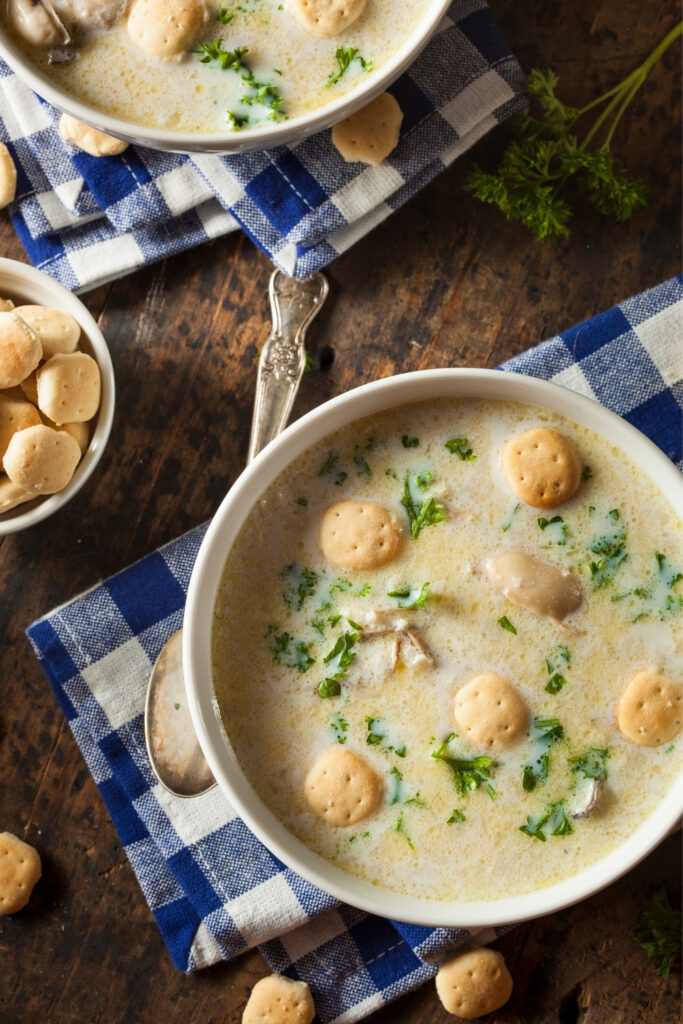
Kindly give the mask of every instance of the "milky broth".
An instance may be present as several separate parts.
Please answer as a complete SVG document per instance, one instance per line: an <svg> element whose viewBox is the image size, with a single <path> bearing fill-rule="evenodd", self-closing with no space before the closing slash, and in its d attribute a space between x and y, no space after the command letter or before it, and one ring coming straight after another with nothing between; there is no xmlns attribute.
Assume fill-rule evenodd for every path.
<svg viewBox="0 0 683 1024"><path fill-rule="evenodd" d="M615 707L626 678L646 665L683 680L682 617L677 613L681 584L666 586L666 570L683 568L680 522L666 500L624 455L590 431L551 412L514 403L441 399L377 414L345 428L316 445L285 470L251 512L225 565L212 626L214 685L228 736L252 785L275 814L304 844L352 875L396 892L442 900L491 900L532 891L564 879L599 859L630 835L669 790L681 764L681 739L654 749L631 744L615 728ZM565 738L549 747L548 780L530 793L522 789L522 769L545 749L531 726L521 741L494 754L490 780L495 800L484 787L460 796L448 764L431 756L455 729L452 698L471 677L489 670L508 678L528 704L532 718L559 718ZM540 423L554 427L571 439L592 473L572 500L547 512L517 503L499 469L499 453L504 440ZM322 510L341 498L375 501L391 511L404 530L397 558L380 569L356 572L337 570L323 559L316 540ZM331 828L313 814L304 798L304 779L317 755L340 741L372 765L385 781L385 797L375 813L351 828ZM561 624L514 604L490 588L479 569L487 554L514 547L572 571L583 589L584 604ZM571 835L549 835L544 843L520 831L529 816L536 820L550 805L574 799L578 777L567 761L591 748L609 749L608 776L594 814L571 821ZM435 663L390 669L391 636L366 639L347 620L362 625L371 609L398 608L387 592L428 582L426 606L400 612L432 653ZM426 527L413 541L402 499L405 477L433 474L423 493L442 505L447 519ZM355 654L338 696L322 699L315 690L326 674L325 658L343 632L356 632ZM589 565L598 559L589 547L616 526L625 533L626 556L609 582L596 589ZM285 632L292 638L285 661L300 642L313 662L304 673L276 662L271 649ZM555 696L545 689L561 647L571 659L554 666L568 682ZM487 753L457 737L448 748L452 756L469 758ZM444 446L451 438L465 439L477 458L463 461ZM538 519L560 515L564 523L540 529ZM498 624L504 615L517 635ZM318 575L304 577L294 564ZM667 557L660 572L656 552ZM368 743L370 731L383 738Z"/></svg>
<svg viewBox="0 0 683 1024"><path fill-rule="evenodd" d="M287 8L287 0L237 0L224 4L234 15L229 24L221 25L216 18L217 4L210 4L211 15L200 35L200 42L212 43L222 37L224 51L249 48L244 60L257 79L275 86L283 101L279 109L289 119L312 112L341 97L379 71L413 33L430 6L430 0L396 4L388 0L368 0L364 14L339 36L324 39L307 33ZM42 73L75 98L107 114L148 127L194 133L230 131L225 111L250 118L241 131L273 124L268 106L240 103L245 90L240 73L221 69L215 61L204 65L196 54L189 54L180 61L151 59L131 44L123 20L109 29L92 32L72 62L49 64L47 51L30 47L20 39L15 39ZM355 48L374 68L367 72L356 59L336 84L326 87L329 77L340 70L334 54L339 46Z"/></svg>

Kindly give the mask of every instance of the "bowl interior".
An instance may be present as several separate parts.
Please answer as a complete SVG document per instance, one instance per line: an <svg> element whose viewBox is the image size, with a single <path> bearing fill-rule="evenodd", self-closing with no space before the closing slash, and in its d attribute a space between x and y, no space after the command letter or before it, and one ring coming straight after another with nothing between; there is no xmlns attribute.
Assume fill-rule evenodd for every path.
<svg viewBox="0 0 683 1024"><path fill-rule="evenodd" d="M61 285L44 273L28 265L0 257L0 297L12 299L15 304L36 304L65 311L76 319L82 330L79 348L93 357L99 365L101 377L101 401L91 431L89 446L78 464L70 481L65 488L54 494L37 498L0 515L0 535L24 529L48 517L68 502L86 482L95 468L105 448L112 426L115 396L114 373L110 354L104 338L95 321L81 301Z"/></svg>
<svg viewBox="0 0 683 1024"><path fill-rule="evenodd" d="M428 8L407 40L380 69L359 82L358 87L322 108L273 125L265 129L252 129L236 132L193 133L154 128L107 114L75 98L32 64L0 25L0 54L13 71L34 91L58 109L98 129L133 143L164 151L188 153L192 152L233 153L270 148L295 142L329 127L364 105L385 89L411 64L428 41L448 9L452 0L431 0Z"/></svg>
<svg viewBox="0 0 683 1024"><path fill-rule="evenodd" d="M239 764L224 729L213 690L211 659L212 614L224 562L251 507L292 459L346 423L397 405L443 396L501 399L546 407L588 427L627 453L678 510L683 510L683 481L669 460L644 435L595 402L563 388L521 375L481 370L433 370L403 375L366 385L329 402L292 425L251 463L222 503L202 543L189 588L183 636L183 664L189 703L200 743L218 783L251 829L277 856L306 879L344 901L380 915L431 926L479 926L501 924L548 913L579 900L610 883L642 859L672 828L681 812L681 781L628 840L597 862L568 879L532 893L486 902L443 902L401 895L366 883L347 874L308 849L285 828L254 791Z"/></svg>

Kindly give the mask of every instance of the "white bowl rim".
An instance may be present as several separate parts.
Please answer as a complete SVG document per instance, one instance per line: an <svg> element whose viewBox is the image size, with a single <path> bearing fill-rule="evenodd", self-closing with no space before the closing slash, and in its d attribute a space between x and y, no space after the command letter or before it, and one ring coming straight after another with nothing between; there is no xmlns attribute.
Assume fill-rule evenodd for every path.
<svg viewBox="0 0 683 1024"><path fill-rule="evenodd" d="M368 103L407 69L437 30L453 0L430 0L428 7L412 33L384 65L355 88L321 108L263 129L249 129L243 132L207 132L195 133L153 128L102 112L70 95L35 67L0 24L0 54L13 71L35 92L60 110L93 127L134 143L166 151L187 152L221 152L226 154L258 149L270 149L321 131Z"/></svg>
<svg viewBox="0 0 683 1024"><path fill-rule="evenodd" d="M0 256L0 292L5 285L7 290L23 297L26 304L40 304L67 312L77 320L99 365L101 378L101 398L95 425L88 446L67 486L54 494L35 499L24 507L20 505L0 515L0 536L26 529L51 516L72 499L92 475L105 449L112 427L115 403L115 377L110 353L105 339L95 320L81 301L65 287L44 272L30 265Z"/></svg>
<svg viewBox="0 0 683 1024"><path fill-rule="evenodd" d="M679 510L683 512L683 479L666 455L637 429L589 397L544 380L496 370L444 369L415 371L368 383L324 403L294 423L256 457L233 485L217 511L202 541L189 585L183 634L183 666L188 702L199 742L220 788L254 834L276 856L305 879L340 900L380 916L432 927L480 927L507 924L549 914L579 901L617 880L646 856L677 825L683 803L683 776L678 779L657 807L624 843L575 875L535 892L484 902L439 901L404 895L369 884L346 873L311 851L278 820L251 787L236 758L224 730L213 690L211 663L211 637L214 603L225 557L250 508L291 459L343 425L387 408L438 396L496 398L549 408L596 431L628 454Z"/></svg>

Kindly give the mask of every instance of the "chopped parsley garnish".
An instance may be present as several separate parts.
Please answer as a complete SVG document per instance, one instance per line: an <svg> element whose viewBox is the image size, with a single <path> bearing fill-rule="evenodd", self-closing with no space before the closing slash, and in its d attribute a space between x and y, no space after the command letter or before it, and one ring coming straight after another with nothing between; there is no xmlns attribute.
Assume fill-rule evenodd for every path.
<svg viewBox="0 0 683 1024"><path fill-rule="evenodd" d="M238 72L248 69L241 59L249 52L249 48L237 48L228 52L222 49L224 39L219 39L210 44L198 42L193 53L200 55L200 62L206 64L210 63L214 60L218 62L221 70L230 70Z"/></svg>
<svg viewBox="0 0 683 1024"><path fill-rule="evenodd" d="M359 839L367 838L371 835L369 831L364 831L363 833L350 835L348 838L349 843L355 842Z"/></svg>
<svg viewBox="0 0 683 1024"><path fill-rule="evenodd" d="M368 478L371 476L371 470L369 465L365 459L358 454L355 454L353 458L355 463L358 468L357 476L364 476Z"/></svg>
<svg viewBox="0 0 683 1024"><path fill-rule="evenodd" d="M275 662L286 667L295 668L301 673L305 673L315 660L308 652L310 644L300 641L296 641L287 631L279 631L277 626L270 625L265 636L269 642L269 648Z"/></svg>
<svg viewBox="0 0 683 1024"><path fill-rule="evenodd" d="M304 497L298 497L296 500L296 504L301 506L303 507L307 507L308 503L307 499Z"/></svg>
<svg viewBox="0 0 683 1024"><path fill-rule="evenodd" d="M410 521L412 539L417 540L422 529L442 522L446 517L443 506L436 502L433 497L427 497L420 501L414 499L411 490L409 476L406 476L401 504L405 507Z"/></svg>
<svg viewBox="0 0 683 1024"><path fill-rule="evenodd" d="M339 712L336 712L333 716L330 722L330 726L334 732L338 743L345 744L347 739L347 733L349 728L349 724L347 720L343 718Z"/></svg>
<svg viewBox="0 0 683 1024"><path fill-rule="evenodd" d="M637 587L633 590L612 600L619 600L632 594L644 602L644 608L631 620L635 622L651 614L655 614L662 622L665 618L680 614L683 607L683 595L675 591L674 587L683 579L683 572L674 569L668 564L666 556L660 552L655 552L656 568L654 577L648 585Z"/></svg>
<svg viewBox="0 0 683 1024"><path fill-rule="evenodd" d="M511 623L507 616L502 616L497 622L499 626L506 630L514 635L517 635L517 630L515 626Z"/></svg>
<svg viewBox="0 0 683 1024"><path fill-rule="evenodd" d="M404 801L404 806L415 806L425 808L429 806L427 802L421 797L419 791L418 791L415 796L409 798Z"/></svg>
<svg viewBox="0 0 683 1024"><path fill-rule="evenodd" d="M358 592L358 597L364 597L370 594L372 589L369 584L364 584Z"/></svg>
<svg viewBox="0 0 683 1024"><path fill-rule="evenodd" d="M229 23L233 20L234 16L234 11L227 7L219 7L216 15L217 19L221 24L225 25Z"/></svg>
<svg viewBox="0 0 683 1024"><path fill-rule="evenodd" d="M408 586L388 592L387 596L394 598L398 600L398 607L404 609L413 609L419 607L424 607L428 598L427 589L431 584L425 581L419 589L417 588Z"/></svg>
<svg viewBox="0 0 683 1024"><path fill-rule="evenodd" d="M468 792L473 792L483 785L490 798L495 800L496 792L490 783L491 775L491 769L496 766L491 757L481 756L470 758L461 758L452 756L448 751L451 742L457 735L452 733L441 745L437 750L433 751L430 756L447 764L453 775L457 791L460 796L466 796Z"/></svg>
<svg viewBox="0 0 683 1024"><path fill-rule="evenodd" d="M403 775L399 769L394 765L389 772L393 779L393 791L389 800L389 805L392 805L403 802Z"/></svg>
<svg viewBox="0 0 683 1024"><path fill-rule="evenodd" d="M433 475L431 471L427 470L425 472L417 475L415 481L420 490L426 490L429 485L433 479Z"/></svg>
<svg viewBox="0 0 683 1024"><path fill-rule="evenodd" d="M335 670L329 673L334 678L339 678L345 675L349 666L354 659L356 655L353 648L357 639L357 633L352 633L346 632L338 638L333 648L323 659L324 663L330 666Z"/></svg>
<svg viewBox="0 0 683 1024"><path fill-rule="evenodd" d="M445 447L453 454L457 455L461 461L472 461L477 458L472 449L467 447L468 443L468 438L454 438L449 440L445 443Z"/></svg>
<svg viewBox="0 0 683 1024"><path fill-rule="evenodd" d="M560 546L564 546L566 542L568 527L561 516L556 515L549 519L540 516L537 521L540 528L544 531L548 530L548 533L551 538L551 543Z"/></svg>
<svg viewBox="0 0 683 1024"><path fill-rule="evenodd" d="M568 762L574 772L585 778L594 779L601 781L607 780L608 775L606 761L610 756L610 748L603 749L590 747L582 754L568 759Z"/></svg>
<svg viewBox="0 0 683 1024"><path fill-rule="evenodd" d="M671 906L666 891L662 888L655 892L644 909L638 913L634 930L634 936L639 945L643 948L656 971L664 978L668 978L671 968L681 953L683 926L683 916L680 909Z"/></svg>
<svg viewBox="0 0 683 1024"><path fill-rule="evenodd" d="M564 807L566 801L562 800L548 806L543 814L537 818L528 816L526 825L520 826L520 831L535 839L545 842L548 833L552 836L565 836L573 834L573 828L566 815Z"/></svg>
<svg viewBox="0 0 683 1024"><path fill-rule="evenodd" d="M249 48L237 48L233 50L223 50L223 38L210 43L198 42L193 52L199 56L201 63L207 64L216 61L222 71L232 71L241 75L243 88L247 90L240 98L240 102L249 106L260 105L269 110L268 120L279 121L284 115L279 109L283 102L283 98L272 83L257 80L252 71L243 59L249 52ZM228 111L225 115L233 130L237 130L248 120ZM244 10L239 6L236 10Z"/></svg>
<svg viewBox="0 0 683 1024"><path fill-rule="evenodd" d="M317 585L321 578L319 574L312 570L296 564L292 564L285 567L281 574L285 587L282 596L287 606L297 611L301 610L306 600L315 594Z"/></svg>
<svg viewBox="0 0 683 1024"><path fill-rule="evenodd" d="M368 61L361 56L357 48L354 48L341 46L336 49L335 58L339 66L338 71L330 73L325 88L329 88L342 78L348 69L353 61L357 60L363 70L367 72L372 71L374 66L372 61Z"/></svg>
<svg viewBox="0 0 683 1024"><path fill-rule="evenodd" d="M405 829L403 822L403 815L400 814L393 829L397 834L402 836L407 842L411 850L414 850L414 845L409 835Z"/></svg>
<svg viewBox="0 0 683 1024"><path fill-rule="evenodd" d="M582 470L581 479L585 482L589 480L593 477L593 473L592 469L589 465L585 465Z"/></svg>
<svg viewBox="0 0 683 1024"><path fill-rule="evenodd" d="M337 679L331 678L326 678L320 682L317 688L318 696L324 699L340 695L341 693L341 687Z"/></svg>
<svg viewBox="0 0 683 1024"><path fill-rule="evenodd" d="M385 735L383 731L380 731L382 719L370 716L366 716L365 720L368 728L368 734L366 738L366 743L369 745L378 745L385 739Z"/></svg>
<svg viewBox="0 0 683 1024"><path fill-rule="evenodd" d="M323 658L323 662L328 666L328 673L322 682L317 687L318 695L323 698L340 695L341 691L339 680L345 677L349 666L356 656L353 647L357 639L357 633L346 632L338 638L332 650Z"/></svg>
<svg viewBox="0 0 683 1024"><path fill-rule="evenodd" d="M567 669L570 664L570 655L568 649L563 645L558 645L546 660L546 665L549 678L548 682L545 687L545 691L552 695L558 694L569 682L559 669Z"/></svg>
<svg viewBox="0 0 683 1024"><path fill-rule="evenodd" d="M546 692L552 695L557 695L564 687L568 685L568 679L558 672L550 677L545 687Z"/></svg>
<svg viewBox="0 0 683 1024"><path fill-rule="evenodd" d="M329 452L326 459L318 473L318 476L321 477L329 473L331 473L338 461L338 455L332 452Z"/></svg>
<svg viewBox="0 0 683 1024"><path fill-rule="evenodd" d="M564 730L558 719L544 719L534 718L533 725L537 748L540 752L535 760L523 766L522 783L523 789L527 792L533 792L537 785L544 785L548 777L549 765L549 757L548 748L564 738Z"/></svg>
<svg viewBox="0 0 683 1024"><path fill-rule="evenodd" d="M419 446L419 439L416 437L403 434L402 437L402 443L404 448L414 448Z"/></svg>
<svg viewBox="0 0 683 1024"><path fill-rule="evenodd" d="M595 561L591 561L589 567L595 589L600 589L611 583L619 567L627 558L625 528L621 522L618 509L612 509L607 514L604 521L609 524L605 532L594 539L590 546L590 551L601 557ZM595 510L592 506L589 510L591 515L595 515Z"/></svg>
<svg viewBox="0 0 683 1024"><path fill-rule="evenodd" d="M226 120L232 131L239 131L245 124L249 122L249 115L239 116L230 111L226 111Z"/></svg>
<svg viewBox="0 0 683 1024"><path fill-rule="evenodd" d="M451 824L463 822L467 820L465 815L462 811L458 809L454 809L451 815L447 820L447 824Z"/></svg>
<svg viewBox="0 0 683 1024"><path fill-rule="evenodd" d="M506 520L501 526L502 531L505 532L512 526L513 520L516 514L521 507L521 503L516 503L513 507Z"/></svg>
<svg viewBox="0 0 683 1024"><path fill-rule="evenodd" d="M366 741L368 745L375 746L383 744L387 737L383 723L384 719L380 717L366 716L365 720L368 730ZM393 753L402 758L406 756L407 750L405 744L396 745L390 744L386 744L381 749L386 753Z"/></svg>

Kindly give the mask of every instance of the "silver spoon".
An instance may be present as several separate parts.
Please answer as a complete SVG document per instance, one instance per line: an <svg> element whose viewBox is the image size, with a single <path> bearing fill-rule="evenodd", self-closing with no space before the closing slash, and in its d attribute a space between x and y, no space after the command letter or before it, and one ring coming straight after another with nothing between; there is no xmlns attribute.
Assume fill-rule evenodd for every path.
<svg viewBox="0 0 683 1024"><path fill-rule="evenodd" d="M269 294L272 317L272 329L260 356L247 464L261 449L280 433L287 423L305 366L305 335L308 327L321 308L329 290L326 278L319 272L303 282L292 280L277 269L270 277ZM177 631L164 645L153 667L149 681L145 707L145 740L152 768L162 786L176 796L189 797L200 795L216 784L197 740L188 708L182 671L182 631Z"/></svg>

